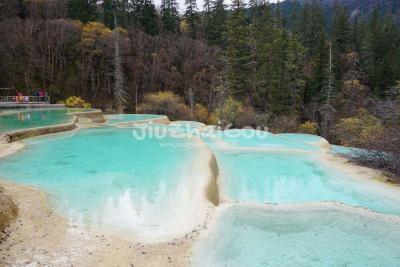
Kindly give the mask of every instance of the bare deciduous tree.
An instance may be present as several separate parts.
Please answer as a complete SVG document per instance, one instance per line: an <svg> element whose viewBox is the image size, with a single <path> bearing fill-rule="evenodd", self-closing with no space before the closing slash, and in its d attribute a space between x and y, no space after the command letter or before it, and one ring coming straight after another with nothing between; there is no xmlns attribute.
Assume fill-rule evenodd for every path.
<svg viewBox="0 0 400 267"><path fill-rule="evenodd" d="M121 57L119 49L119 35L117 25L117 20L115 10L114 11L114 37L115 41L114 45L115 49L114 64L114 94L116 102L117 108L118 113L123 113L123 107L126 103L127 101L126 96L127 94L125 88L125 79L124 72L122 66Z"/></svg>
<svg viewBox="0 0 400 267"><path fill-rule="evenodd" d="M321 136L328 138L330 128L333 121L333 117L335 110L333 106L333 100L335 88L335 78L333 70L332 55L332 44L330 41L329 46L329 58L328 65L326 71L326 81L323 89L325 101L324 102L320 109L321 119L321 123L320 132Z"/></svg>

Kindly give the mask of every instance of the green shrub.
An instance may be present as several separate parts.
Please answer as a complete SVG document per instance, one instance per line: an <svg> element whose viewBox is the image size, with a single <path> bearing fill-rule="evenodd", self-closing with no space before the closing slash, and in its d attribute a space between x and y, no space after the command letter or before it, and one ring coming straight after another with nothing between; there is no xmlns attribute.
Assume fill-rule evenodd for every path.
<svg viewBox="0 0 400 267"><path fill-rule="evenodd" d="M243 107L239 113L238 113L233 121L234 126L237 128L249 127L253 127L254 128L258 126L257 123L257 119L256 114L254 108L250 107Z"/></svg>
<svg viewBox="0 0 400 267"><path fill-rule="evenodd" d="M218 123L218 120L222 120L226 124L232 123L234 128L242 128L247 126L256 127L257 125L257 117L255 111L253 107L243 105L242 103L236 100L231 97L228 97L223 106L221 111L217 109L209 116L208 123L214 125Z"/></svg>
<svg viewBox="0 0 400 267"><path fill-rule="evenodd" d="M209 112L208 112L207 108L200 104L195 104L193 114L196 121L199 121L205 123L207 122L209 116Z"/></svg>
<svg viewBox="0 0 400 267"><path fill-rule="evenodd" d="M240 102L236 100L231 97L228 97L228 98L225 102L222 108L222 119L228 122L229 123L234 123L234 121L237 117L243 110L243 104Z"/></svg>
<svg viewBox="0 0 400 267"><path fill-rule="evenodd" d="M274 133L280 133L297 132L299 127L298 116L292 115L294 116L271 116L268 121L268 125L269 131L270 131Z"/></svg>
<svg viewBox="0 0 400 267"><path fill-rule="evenodd" d="M70 96L72 97L68 97L65 101L65 105L68 107L73 108L91 108L91 104L85 101L80 97L76 96Z"/></svg>
<svg viewBox="0 0 400 267"><path fill-rule="evenodd" d="M213 111L215 112L212 112L209 116L207 120L207 124L212 125L217 125L218 123L219 117L217 111Z"/></svg>
<svg viewBox="0 0 400 267"><path fill-rule="evenodd" d="M317 123L309 121L307 121L299 126L298 131L300 133L315 135L317 135L319 128Z"/></svg>
<svg viewBox="0 0 400 267"><path fill-rule="evenodd" d="M147 94L144 98L144 102L138 106L138 113L157 114L164 115L168 116L171 120L190 120L191 116L189 108L185 105L180 97L169 91L164 91L166 92L162 92Z"/></svg>
<svg viewBox="0 0 400 267"><path fill-rule="evenodd" d="M83 102L82 108L86 109L90 109L92 107L90 103L85 102L84 104Z"/></svg>

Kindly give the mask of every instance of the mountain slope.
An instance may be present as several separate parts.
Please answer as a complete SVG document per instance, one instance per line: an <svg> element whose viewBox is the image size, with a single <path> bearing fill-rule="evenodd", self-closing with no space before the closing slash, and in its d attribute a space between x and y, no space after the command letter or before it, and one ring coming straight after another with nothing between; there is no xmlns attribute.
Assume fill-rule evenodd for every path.
<svg viewBox="0 0 400 267"><path fill-rule="evenodd" d="M389 11L394 15L400 18L400 0L319 0L326 10L329 15L335 3L339 3L342 4L348 8L353 17L359 15L368 15L372 13L376 8L382 13ZM286 0L281 3L282 10L290 10L295 2L302 4L313 2L313 0Z"/></svg>

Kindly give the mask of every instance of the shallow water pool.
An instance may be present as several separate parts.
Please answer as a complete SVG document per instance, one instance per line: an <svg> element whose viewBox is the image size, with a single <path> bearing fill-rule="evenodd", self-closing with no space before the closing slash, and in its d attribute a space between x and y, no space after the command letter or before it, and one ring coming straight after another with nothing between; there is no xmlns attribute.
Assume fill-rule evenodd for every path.
<svg viewBox="0 0 400 267"><path fill-rule="evenodd" d="M6 112L0 114L0 133L5 132L26 129L30 128L47 126L61 124L66 123L70 121L72 117L71 115L67 114L67 109L41 109L37 110L29 109L24 109L22 110L10 110Z"/></svg>
<svg viewBox="0 0 400 267"><path fill-rule="evenodd" d="M239 205L228 207L222 211L216 224L208 235L200 241L195 250L196 252L192 262L192 266L308 266L353 266L357 267L372 266L379 266L388 267L400 265L400 219L390 219L358 209L352 210L341 205L330 205L326 204L321 206L297 206L293 207L271 206L267 207L247 205Z"/></svg>
<svg viewBox="0 0 400 267"><path fill-rule="evenodd" d="M283 204L328 201L335 201L354 206L361 206L375 211L400 215L400 208L398 204L400 200L400 191L375 181L355 179L337 170L328 167L318 160L318 155L295 153L224 151L214 151L220 168L221 195L229 201L249 201L263 203L270 203Z"/></svg>
<svg viewBox="0 0 400 267"><path fill-rule="evenodd" d="M212 149L216 157L220 173L218 181L221 195L222 203L218 209L219 214L206 234L195 247L191 263L195 266L357 266L400 266L399 245L400 216L400 189L358 175L352 176L335 165L331 166L321 158L325 157L325 151L310 143L322 141L320 137L307 135L287 134L272 135L265 132L265 138L208 137L204 139ZM238 134L244 130L233 130Z"/></svg>
<svg viewBox="0 0 400 267"><path fill-rule="evenodd" d="M308 144L308 143L281 137L265 131L249 129L216 130L211 128L207 128L203 131L202 136L203 140L212 148L217 149L235 149L246 150L246 149L282 151L293 150L299 151L316 152L320 150L318 147Z"/></svg>
<svg viewBox="0 0 400 267"><path fill-rule="evenodd" d="M181 145L192 143L191 139L166 137L161 140L154 138L138 139L134 137L135 128L129 129L113 128L87 129L76 132L30 139L26 141L28 145L25 149L0 161L0 170L1 176L17 182L40 187L50 194L52 202L56 204L59 211L67 215L71 221L93 223L97 225L112 226L130 230L141 237L150 238L173 233L174 229L181 229L193 230L190 220L202 214L196 209L203 204L199 202L204 194L200 189L204 180L208 178L207 173L196 172L196 166L202 163L194 160L199 156L195 147ZM209 165L205 158L204 164Z"/></svg>

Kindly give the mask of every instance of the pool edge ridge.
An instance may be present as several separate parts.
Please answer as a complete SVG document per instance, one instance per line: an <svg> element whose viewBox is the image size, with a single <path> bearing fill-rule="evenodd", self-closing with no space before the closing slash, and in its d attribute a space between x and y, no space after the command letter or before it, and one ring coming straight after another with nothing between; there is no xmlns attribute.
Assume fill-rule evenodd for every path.
<svg viewBox="0 0 400 267"><path fill-rule="evenodd" d="M208 184L206 188L206 198L215 206L219 206L220 202L220 195L218 182L219 170L218 163L214 154L211 150L211 157L209 163L210 172L211 176L209 180Z"/></svg>
<svg viewBox="0 0 400 267"><path fill-rule="evenodd" d="M18 141L14 141L16 142L8 143L0 143L0 160L10 155L18 152L26 147L26 144L22 142Z"/></svg>
<svg viewBox="0 0 400 267"><path fill-rule="evenodd" d="M90 121L89 123L92 124L102 124L106 122L106 120L102 111L103 110L97 109L92 109L94 110L86 111L70 112L66 114L72 115L77 117L78 124L80 119L86 119Z"/></svg>
<svg viewBox="0 0 400 267"><path fill-rule="evenodd" d="M26 129L7 132L0 135L0 144L4 144L11 143L32 137L44 135L57 133L71 131L77 128L78 118L74 115L70 122L66 123L48 126L30 128Z"/></svg>
<svg viewBox="0 0 400 267"><path fill-rule="evenodd" d="M203 155L207 157L207 163L206 161L207 167L202 171L206 171L208 176L207 181L203 188L204 192L204 196L208 202L210 202L216 208L220 203L220 195L218 182L219 170L218 163L213 151L203 139L196 135L191 135L194 141L196 146L200 149L198 153L201 155L197 157L196 161L204 162Z"/></svg>
<svg viewBox="0 0 400 267"><path fill-rule="evenodd" d="M167 115L159 115L160 117L133 121L129 121L116 123L108 123L106 116L105 119L105 124L116 127L120 128L127 127L133 127L138 125L149 124L160 124L169 125L171 122Z"/></svg>
<svg viewBox="0 0 400 267"><path fill-rule="evenodd" d="M382 170L371 168L367 166L363 166L351 161L347 158L342 156L328 153L320 153L318 157L318 161L329 168L336 170L339 170L359 181L369 181L374 182L378 185L383 185L386 187L391 188L396 190L400 193L400 184L392 183L378 179L377 177L381 177L383 174Z"/></svg>

